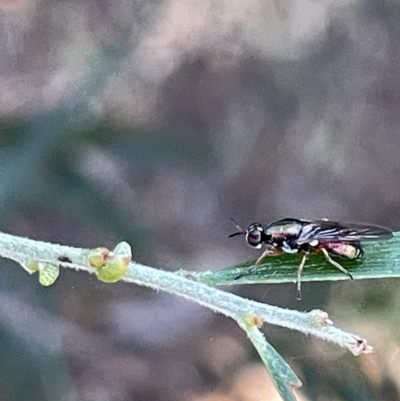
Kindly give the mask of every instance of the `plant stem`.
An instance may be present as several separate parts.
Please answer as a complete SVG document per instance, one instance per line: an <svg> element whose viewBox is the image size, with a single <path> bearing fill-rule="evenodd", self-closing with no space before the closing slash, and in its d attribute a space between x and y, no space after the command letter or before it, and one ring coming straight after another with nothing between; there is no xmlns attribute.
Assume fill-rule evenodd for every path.
<svg viewBox="0 0 400 401"><path fill-rule="evenodd" d="M260 317L264 322L300 331L306 334L311 334L349 349L353 354L357 354L371 351L365 340L344 331L332 325L325 313L320 311L302 312L282 308L245 299L233 294L212 288L207 285L181 276L176 274L147 266L132 261L127 272L122 278L122 281L129 282L178 295L239 321L244 314L250 312ZM0 256L11 259L19 263L24 267L35 261L51 264L66 268L86 271L90 273L96 273L96 269L89 264L86 256L89 250L59 245L23 238L0 232ZM68 258L70 262L60 262L60 259Z"/></svg>

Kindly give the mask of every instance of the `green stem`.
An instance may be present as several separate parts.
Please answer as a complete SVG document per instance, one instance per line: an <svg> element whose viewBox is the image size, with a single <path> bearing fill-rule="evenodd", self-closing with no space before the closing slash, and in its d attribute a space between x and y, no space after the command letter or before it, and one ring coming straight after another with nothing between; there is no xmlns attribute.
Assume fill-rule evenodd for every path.
<svg viewBox="0 0 400 401"><path fill-rule="evenodd" d="M246 332L249 338L255 347L268 370L275 385L283 400L288 401L295 401L296 399L293 393L293 388L298 388L303 384L293 372L289 365L284 361L280 355L266 339L263 333L254 325L246 324L245 319L241 326Z"/></svg>

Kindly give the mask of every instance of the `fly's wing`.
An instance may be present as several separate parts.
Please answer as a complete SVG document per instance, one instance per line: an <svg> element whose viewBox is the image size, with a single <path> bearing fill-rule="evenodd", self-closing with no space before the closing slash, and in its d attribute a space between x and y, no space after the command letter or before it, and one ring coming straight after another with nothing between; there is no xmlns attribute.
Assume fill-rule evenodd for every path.
<svg viewBox="0 0 400 401"><path fill-rule="evenodd" d="M350 242L369 241L389 239L392 238L393 234L391 230L387 228L375 225L354 223L342 223L326 220L322 220L320 221L314 221L308 224L305 224L296 242L300 245L307 243L313 240L324 241L345 241Z"/></svg>

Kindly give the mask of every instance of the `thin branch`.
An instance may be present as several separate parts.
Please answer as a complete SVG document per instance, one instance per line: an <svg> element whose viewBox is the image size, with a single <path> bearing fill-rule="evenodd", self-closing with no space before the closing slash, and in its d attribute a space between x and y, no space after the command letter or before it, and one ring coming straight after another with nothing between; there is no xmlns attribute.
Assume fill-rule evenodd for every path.
<svg viewBox="0 0 400 401"><path fill-rule="evenodd" d="M366 350L354 350L352 345L355 336L333 326L325 313L320 311L302 312L277 307L242 298L236 295L213 288L207 285L164 270L157 269L135 262L131 262L126 272L120 279L125 282L129 282L178 295L232 318L236 320L241 319L244 313L251 312L259 316L264 322L300 331L306 334L311 334L323 339L347 348L357 354ZM98 274L99 269L92 266L89 259L106 248L98 248L93 250L77 248L37 241L0 232L0 256L11 259L19 263L30 273L34 273L37 269L30 269L33 262L37 262L84 271L94 274Z"/></svg>
<svg viewBox="0 0 400 401"><path fill-rule="evenodd" d="M213 288L194 279L195 272L190 276L160 270L131 261L130 246L125 242L120 242L112 252L106 248L82 249L42 242L10 235L0 232L0 256L14 260L20 264L30 273L39 272L39 282L44 285L50 285L57 279L59 267L85 271L94 274L101 280L106 282L125 281L178 295L232 318L244 329L258 351L284 400L295 400L291 388L302 385L296 375L267 341L258 328L265 322L299 331L305 334L310 334L348 349L355 355L371 352L372 348L364 339L335 327L325 311L315 310L306 313L277 307L242 298L236 295Z"/></svg>

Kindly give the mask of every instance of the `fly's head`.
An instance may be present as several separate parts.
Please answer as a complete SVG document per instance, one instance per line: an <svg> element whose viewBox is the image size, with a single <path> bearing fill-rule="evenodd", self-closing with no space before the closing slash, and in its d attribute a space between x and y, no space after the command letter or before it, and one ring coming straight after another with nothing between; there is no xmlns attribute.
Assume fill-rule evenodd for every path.
<svg viewBox="0 0 400 401"><path fill-rule="evenodd" d="M228 236L233 237L239 235L245 235L246 242L252 247L256 249L261 249L267 239L263 226L259 223L253 223L245 230L238 226L234 220L232 219L236 227L239 231Z"/></svg>
<svg viewBox="0 0 400 401"><path fill-rule="evenodd" d="M263 226L259 223L254 223L250 225L246 231L246 240L248 244L252 247L256 249L260 249L263 246L265 233L264 230Z"/></svg>

